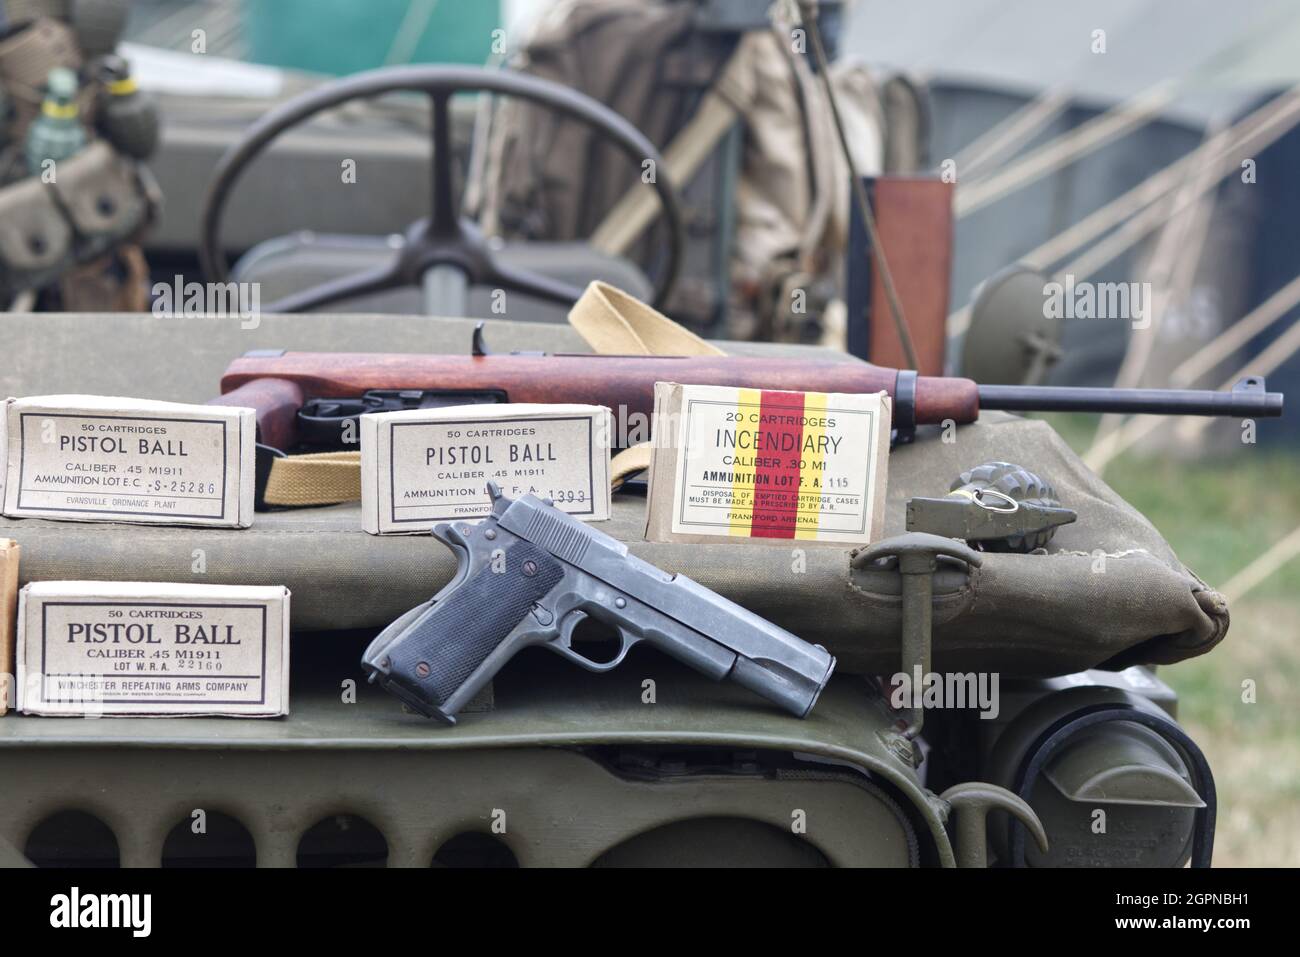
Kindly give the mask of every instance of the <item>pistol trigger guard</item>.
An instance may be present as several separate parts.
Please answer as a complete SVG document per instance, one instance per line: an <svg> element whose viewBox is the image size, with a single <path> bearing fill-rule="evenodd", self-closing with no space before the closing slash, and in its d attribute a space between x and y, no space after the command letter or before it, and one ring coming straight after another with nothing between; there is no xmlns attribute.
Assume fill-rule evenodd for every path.
<svg viewBox="0 0 1300 957"><path fill-rule="evenodd" d="M620 637L621 645L619 652L612 660L601 662L593 661L574 649L572 645L572 637L576 627L589 617L585 611L574 609L563 616L559 623L559 634L547 644L549 648L574 663L592 672L601 673L611 671L622 663L628 651L639 639L620 628L614 626Z"/></svg>

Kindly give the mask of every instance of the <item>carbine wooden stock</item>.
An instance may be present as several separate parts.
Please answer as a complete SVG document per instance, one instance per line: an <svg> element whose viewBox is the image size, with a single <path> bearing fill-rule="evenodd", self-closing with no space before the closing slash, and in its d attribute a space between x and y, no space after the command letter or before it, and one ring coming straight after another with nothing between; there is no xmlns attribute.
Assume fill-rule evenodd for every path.
<svg viewBox="0 0 1300 957"><path fill-rule="evenodd" d="M651 415L655 381L740 387L764 390L895 394L903 375L911 385L896 403L895 425L904 429L910 424L967 423L975 421L981 409L1242 417L1277 417L1283 414L1284 395L1266 391L1263 376L1246 376L1230 390L1122 389L982 384L964 378L922 376L856 361L706 355L681 357L541 354L459 355L282 353L250 355L235 360L222 378L220 404L256 408L261 442L284 451L297 446L298 410L309 400L358 399L371 390L433 390L471 393L502 392L512 402L596 404L610 407L625 424L633 414ZM911 398L914 413L909 424L905 398Z"/></svg>
<svg viewBox="0 0 1300 957"><path fill-rule="evenodd" d="M256 408L261 442L285 450L295 446L295 414L306 399L356 398L373 389L503 390L511 402L599 404L612 408L617 415L652 414L655 381L787 391L815 391L853 393L894 392L899 371L855 361L725 356L660 357L593 355L453 355L286 353L276 356L246 356L235 360L223 375L218 403ZM973 422L979 414L978 386L970 379L920 376L915 383L916 423Z"/></svg>

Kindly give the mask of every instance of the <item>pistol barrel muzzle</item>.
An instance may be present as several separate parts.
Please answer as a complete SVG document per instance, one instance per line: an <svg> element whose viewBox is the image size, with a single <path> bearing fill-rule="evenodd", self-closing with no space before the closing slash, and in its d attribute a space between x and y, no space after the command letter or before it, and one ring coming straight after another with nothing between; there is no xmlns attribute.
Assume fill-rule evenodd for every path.
<svg viewBox="0 0 1300 957"><path fill-rule="evenodd" d="M837 660L820 645L810 645L806 658L807 670L798 672L772 662L761 662L738 655L730 676L744 687L777 704L797 717L804 718L812 709L829 680Z"/></svg>

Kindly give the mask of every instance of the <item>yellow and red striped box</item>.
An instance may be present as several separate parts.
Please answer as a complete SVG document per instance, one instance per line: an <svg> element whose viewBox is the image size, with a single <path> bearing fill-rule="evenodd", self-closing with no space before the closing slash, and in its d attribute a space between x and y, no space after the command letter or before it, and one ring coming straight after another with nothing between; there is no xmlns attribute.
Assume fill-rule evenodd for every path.
<svg viewBox="0 0 1300 957"><path fill-rule="evenodd" d="M890 422L890 401L887 395L795 392L657 383L647 530L647 537L653 541L792 540L858 545L872 540L883 516Z"/></svg>

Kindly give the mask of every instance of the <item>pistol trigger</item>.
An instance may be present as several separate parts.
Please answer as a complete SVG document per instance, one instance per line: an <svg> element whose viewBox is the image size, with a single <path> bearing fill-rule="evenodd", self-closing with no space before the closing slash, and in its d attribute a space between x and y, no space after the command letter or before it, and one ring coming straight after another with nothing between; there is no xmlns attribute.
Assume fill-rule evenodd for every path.
<svg viewBox="0 0 1300 957"><path fill-rule="evenodd" d="M594 660L573 647L573 637L575 629L589 617L586 612L575 608L560 619L558 635L547 644L552 650L576 664L590 671L599 673L611 671L621 663L629 650L639 639L618 626L612 626L619 636L620 648L615 656L608 660Z"/></svg>
<svg viewBox="0 0 1300 957"><path fill-rule="evenodd" d="M588 616L584 611L575 609L561 619L558 641L567 649L572 649L572 637L575 629L582 621L586 620Z"/></svg>

